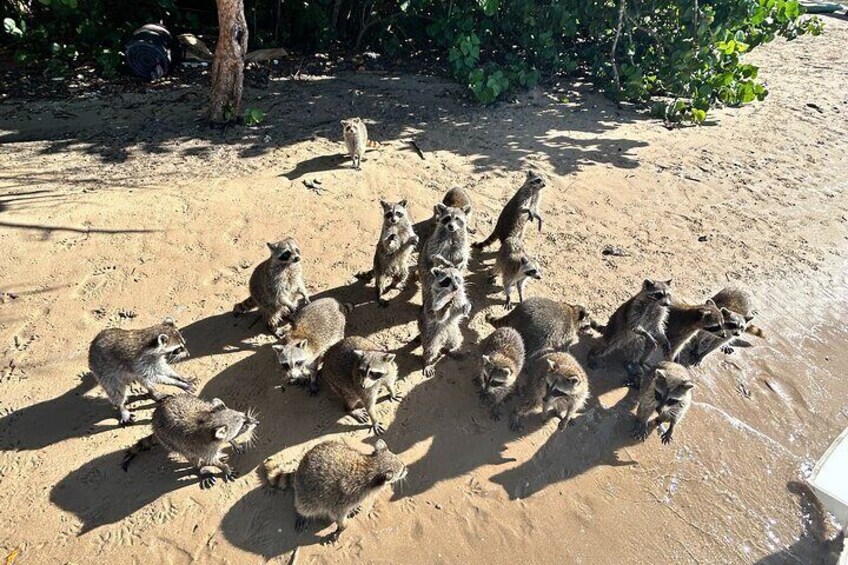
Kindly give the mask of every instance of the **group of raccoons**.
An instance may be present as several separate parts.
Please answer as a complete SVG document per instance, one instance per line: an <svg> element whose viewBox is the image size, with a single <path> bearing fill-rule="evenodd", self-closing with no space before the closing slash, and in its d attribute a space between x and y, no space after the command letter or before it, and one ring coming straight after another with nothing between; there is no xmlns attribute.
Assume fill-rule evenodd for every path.
<svg viewBox="0 0 848 565"><path fill-rule="evenodd" d="M546 180L533 171L504 207L489 238L469 245L472 203L467 190L452 188L435 207L433 218L414 229L405 200L395 203L380 200L384 219L371 270L356 276L375 282L377 303L388 307L384 294L417 278L423 292L418 324L423 352L423 375L431 378L442 355L458 354L464 341L460 327L472 312L464 277L472 247L482 249L498 241L500 246L490 283L500 276L508 309L512 307L512 289L516 286L520 303L502 318L488 320L497 329L480 344L478 383L481 397L497 421L508 398L518 396L509 427L519 430L525 418L536 412L558 416L560 430L580 414L590 394L587 374L569 350L581 333L597 331L602 337L589 354L588 365L593 368L612 351L622 352L630 386L639 388L634 436L644 440L652 426L660 431L663 444L669 442L692 402L693 379L684 365L698 364L715 349L727 352L744 331L762 337L762 331L750 323L754 314L749 293L737 287L726 288L701 304L685 304L672 296L672 281L645 280L640 290L616 310L604 327L595 322L584 307L541 297L523 299L526 282L542 277L537 261L528 253L524 235L529 223L543 227L539 207ZM236 316L256 308L279 342L273 345L285 382L305 384L313 395L324 385L342 400L346 410L361 423L369 423L374 434L386 431L374 411L381 385L398 402L396 354L383 350L366 337L345 336L346 319L354 307L329 298L310 301L303 279L300 248L293 237L268 244L271 256L255 268L249 281L250 297L234 306ZM220 399L206 400L195 397L193 381L179 375L170 365L188 356L186 342L170 317L157 325L140 330L107 329L97 334L89 349L89 367L119 413L122 426L135 420L125 405L129 385L136 383L146 388L157 403L152 420L153 433L128 450L123 465L125 471L135 454L159 444L186 457L197 469L203 489L215 485L217 470L226 482L235 477L222 450L228 444L238 453L251 442L258 422L254 414L228 408ZM335 441L320 443L307 452L294 472L286 472L266 461L267 478L273 486L294 488L298 532L313 518L328 518L337 523L336 537L365 500L406 476L407 468L381 439L370 455ZM358 170L368 142L365 124L356 118L341 122L348 151ZM176 386L184 393L166 397L154 387L161 384ZM417 270L410 265L417 250Z"/></svg>

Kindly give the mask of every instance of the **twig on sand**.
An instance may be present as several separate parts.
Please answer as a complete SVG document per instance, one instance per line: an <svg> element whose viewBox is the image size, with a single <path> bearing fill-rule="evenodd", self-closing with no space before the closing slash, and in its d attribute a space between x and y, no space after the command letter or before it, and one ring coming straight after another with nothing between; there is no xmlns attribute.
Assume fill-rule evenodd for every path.
<svg viewBox="0 0 848 565"><path fill-rule="evenodd" d="M421 159L424 160L425 156L423 152L416 142L413 140L408 141L408 142L413 148Z"/></svg>

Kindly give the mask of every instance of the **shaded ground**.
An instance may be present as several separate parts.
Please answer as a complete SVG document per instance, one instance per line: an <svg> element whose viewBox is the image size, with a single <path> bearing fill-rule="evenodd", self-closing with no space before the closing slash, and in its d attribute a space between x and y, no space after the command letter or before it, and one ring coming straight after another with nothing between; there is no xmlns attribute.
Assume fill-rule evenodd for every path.
<svg viewBox="0 0 848 565"><path fill-rule="evenodd" d="M22 549L19 563L114 561L289 562L296 547L300 562L573 562L832 563L832 527L798 482L848 420L845 340L848 297L846 162L848 123L848 24L833 18L824 36L773 45L754 54L772 93L763 104L717 113L714 126L669 131L575 85L558 94L528 93L519 103L484 109L462 105L455 86L432 78L366 73L270 82L267 88L248 90L248 104L266 110L269 119L256 129L209 130L201 121L206 85L62 101L0 102L0 346L3 350L0 403L0 550ZM681 297L701 299L733 280L753 288L768 342L707 361L697 372L696 404L668 448L655 436L638 445L629 438L631 401L613 364L591 373L594 404L563 434L538 420L519 435L489 418L473 391L474 357L442 362L438 379L423 381L414 344L417 296L407 292L386 311L371 305L372 289L350 281L370 260L380 221L378 198L409 199L416 219L424 219L445 188L460 184L472 190L480 232L485 232L530 165L551 178L543 203L546 231L529 235L547 275L528 292L583 303L602 320L647 277L672 278ZM361 447L374 441L326 392L312 399L300 388L280 389L271 343L252 314L235 320L228 311L245 296L250 269L265 257L264 241L293 234L301 244L310 292L356 302L347 333L365 335L400 353L403 402L379 406L388 444L411 465L407 486L357 516L337 547L319 545L326 528L295 537L290 494L271 494L253 470L269 455L291 464L320 438L339 437ZM85 371L88 342L103 326L147 326L168 315L176 317L194 354L179 370L200 380L202 395L261 410L258 446L233 462L243 478L202 492L182 461L154 450L124 473L118 468L122 450L147 433L150 402L137 398L140 425L117 429L113 411ZM381 144L357 173L341 155L339 118L362 115ZM484 283L492 253L472 261L474 314L467 337L486 336L485 314L501 312L501 294ZM301 181L319 178L328 191L315 195ZM605 245L621 245L630 257L603 256ZM422 161L406 142L413 137L426 154Z"/></svg>

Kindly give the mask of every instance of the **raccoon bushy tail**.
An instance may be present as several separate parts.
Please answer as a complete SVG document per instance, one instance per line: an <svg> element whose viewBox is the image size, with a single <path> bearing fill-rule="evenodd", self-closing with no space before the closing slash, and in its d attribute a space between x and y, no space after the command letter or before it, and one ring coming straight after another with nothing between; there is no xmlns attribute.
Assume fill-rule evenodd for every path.
<svg viewBox="0 0 848 565"><path fill-rule="evenodd" d="M252 296L241 302L234 305L233 309L233 313L236 315L243 314L250 311L258 306L258 304Z"/></svg>
<svg viewBox="0 0 848 565"><path fill-rule="evenodd" d="M745 332L760 338L762 339L766 339L766 335L764 331L756 325L750 324L745 330Z"/></svg>
<svg viewBox="0 0 848 565"><path fill-rule="evenodd" d="M472 243L472 247L476 249L482 249L491 245L498 237L494 231L489 237L482 241L478 242Z"/></svg>
<svg viewBox="0 0 848 565"><path fill-rule="evenodd" d="M496 317L490 314L485 317L487 323L496 328L499 328L505 325L505 319L507 316L500 317Z"/></svg>
<svg viewBox="0 0 848 565"><path fill-rule="evenodd" d="M155 436L153 434L143 438L125 452L124 458L121 464L122 469L127 473L129 464L139 453L150 449L159 443Z"/></svg>
<svg viewBox="0 0 848 565"><path fill-rule="evenodd" d="M276 463L270 458L264 461L263 466L264 472L269 485L273 488L281 490L285 490L291 485L294 473L292 472L286 472Z"/></svg>

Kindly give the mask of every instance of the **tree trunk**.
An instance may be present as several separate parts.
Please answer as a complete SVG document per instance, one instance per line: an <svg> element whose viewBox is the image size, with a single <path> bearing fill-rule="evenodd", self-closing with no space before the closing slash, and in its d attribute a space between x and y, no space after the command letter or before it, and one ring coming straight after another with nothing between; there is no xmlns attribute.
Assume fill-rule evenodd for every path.
<svg viewBox="0 0 848 565"><path fill-rule="evenodd" d="M219 27L219 34L212 71L211 120L219 123L228 121L239 115L243 89L244 57L247 51L248 33L244 10L244 0L217 0Z"/></svg>

